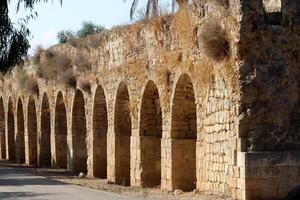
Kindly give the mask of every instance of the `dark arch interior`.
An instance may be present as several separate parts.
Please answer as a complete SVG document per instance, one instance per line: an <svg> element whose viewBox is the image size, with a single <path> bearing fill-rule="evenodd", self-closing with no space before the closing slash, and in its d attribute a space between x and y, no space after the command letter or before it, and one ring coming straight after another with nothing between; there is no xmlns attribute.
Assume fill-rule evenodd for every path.
<svg viewBox="0 0 300 200"><path fill-rule="evenodd" d="M2 159L6 159L6 145L5 128L5 114L3 100L1 96L0 101L0 158Z"/></svg>
<svg viewBox="0 0 300 200"><path fill-rule="evenodd" d="M130 148L131 126L131 117L130 110L129 106L130 106L129 94L126 85L123 83L121 83L118 88L116 99L115 110L115 122L114 126L115 136L116 141L115 142L115 176L117 184L126 185L130 185Z"/></svg>
<svg viewBox="0 0 300 200"><path fill-rule="evenodd" d="M107 135L108 127L107 112L106 99L103 88L99 86L96 91L95 95L94 106L93 113L94 111L93 120L94 141L93 150L94 155L93 157L94 173L93 171L94 176L102 178L106 178L107 176Z"/></svg>
<svg viewBox="0 0 300 200"><path fill-rule="evenodd" d="M84 98L83 93L79 90L77 90L75 96L73 104L72 125L73 150L73 154L72 171L75 173L81 173L79 172L87 173L87 155L86 138L87 134L86 127L85 106Z"/></svg>
<svg viewBox="0 0 300 200"><path fill-rule="evenodd" d="M16 138L17 146L17 161L20 163L25 163L25 143L24 126L24 117L23 108L23 104L21 99L18 100L17 113L17 140Z"/></svg>
<svg viewBox="0 0 300 200"><path fill-rule="evenodd" d="M143 171L142 172L142 185L147 187L151 187L155 186L160 185L161 179L161 148L162 126L162 114L159 97L158 91L154 83L151 80L147 85L144 92L142 100L141 112L140 123L141 157Z"/></svg>
<svg viewBox="0 0 300 200"><path fill-rule="evenodd" d="M190 78L186 75L182 75L179 80L176 86L173 102L172 111L172 126L171 130L172 144L172 177L173 189L180 189L186 191L191 191L196 188L196 141L197 137L196 112L196 106L194 92L192 84Z"/></svg>
<svg viewBox="0 0 300 200"><path fill-rule="evenodd" d="M7 115L8 119L7 123L8 135L8 159L10 160L14 160L16 159L15 150L15 142L14 125L14 121L13 104L11 99L9 99L8 108L8 113Z"/></svg>
<svg viewBox="0 0 300 200"><path fill-rule="evenodd" d="M37 163L37 124L36 109L35 102L32 96L29 98L28 107L28 114L27 112L28 128L27 130L28 134L28 152L29 156L28 164L32 165L36 165Z"/></svg>
<svg viewBox="0 0 300 200"><path fill-rule="evenodd" d="M51 166L51 133L50 114L50 110L49 105L48 98L46 94L44 94L42 101L41 120L41 131L40 146L39 163L41 166L45 166L47 167Z"/></svg>
<svg viewBox="0 0 300 200"><path fill-rule="evenodd" d="M61 92L59 92L57 98L56 102L55 115L55 158L54 165L55 165L60 168L67 168L68 156L67 135L67 123L66 110L64 101L63 96Z"/></svg>

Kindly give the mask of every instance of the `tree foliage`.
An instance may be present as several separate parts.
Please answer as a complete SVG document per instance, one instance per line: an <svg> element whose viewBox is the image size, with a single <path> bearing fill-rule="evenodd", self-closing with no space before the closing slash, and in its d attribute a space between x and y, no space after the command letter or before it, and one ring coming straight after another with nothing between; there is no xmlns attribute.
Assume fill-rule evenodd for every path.
<svg viewBox="0 0 300 200"><path fill-rule="evenodd" d="M65 43L71 39L76 37L74 32L70 30L65 30L67 31L61 30L63 31L59 31L57 34L57 38L59 42L59 43L63 44L61 43Z"/></svg>
<svg viewBox="0 0 300 200"><path fill-rule="evenodd" d="M11 19L9 18L8 11L8 6L11 0L1 0L0 7L0 72L5 73L18 63L22 61L27 54L27 52L30 47L28 39L29 35L30 37L30 32L26 25L30 19L34 18L38 14L34 12L34 8L35 4L42 2L46 2L49 0L18 0L17 7L17 12L23 4L24 9L28 9L30 14L16 23L12 23ZM62 0L59 1L62 3Z"/></svg>
<svg viewBox="0 0 300 200"><path fill-rule="evenodd" d="M87 36L92 34L99 33L105 30L105 27L100 25L97 25L92 22L88 21L90 22L83 21L82 26L76 33L70 30L63 30L59 32L58 31L57 38L60 44L61 43L65 43L70 40L73 39L79 38L83 38Z"/></svg>
<svg viewBox="0 0 300 200"><path fill-rule="evenodd" d="M84 21L82 24L82 28L78 30L77 34L76 34L78 38L83 38L89 35L101 32L105 30L104 26L93 24L95 23L89 22Z"/></svg>

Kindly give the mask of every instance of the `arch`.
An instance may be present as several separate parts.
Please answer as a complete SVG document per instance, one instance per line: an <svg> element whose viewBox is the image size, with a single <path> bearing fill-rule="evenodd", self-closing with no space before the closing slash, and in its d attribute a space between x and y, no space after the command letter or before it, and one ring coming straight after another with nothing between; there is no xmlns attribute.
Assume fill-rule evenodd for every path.
<svg viewBox="0 0 300 200"><path fill-rule="evenodd" d="M60 91L57 95L56 101L55 114L55 158L54 165L55 165L60 168L67 168L68 159L68 155L67 134L67 121L66 110L63 96L61 92Z"/></svg>
<svg viewBox="0 0 300 200"><path fill-rule="evenodd" d="M115 144L115 173L116 183L124 185L130 185L130 149L131 123L130 100L128 91L127 87L123 81L119 86L117 92L115 106L114 120Z"/></svg>
<svg viewBox="0 0 300 200"><path fill-rule="evenodd" d="M0 101L0 153L1 157L0 158L2 159L6 159L6 145L5 128L5 115L3 99L1 96Z"/></svg>
<svg viewBox="0 0 300 200"><path fill-rule="evenodd" d="M147 84L143 95L141 107L140 122L140 128L139 132L140 136L141 160L142 169L143 169L141 177L143 186L150 187L160 185L161 181L161 149L162 127L162 112L157 88L153 81L149 81Z"/></svg>
<svg viewBox="0 0 300 200"><path fill-rule="evenodd" d="M75 173L81 173L79 172L87 173L87 150L86 139L87 133L86 126L85 105L84 97L83 93L79 90L77 90L74 99L73 103L72 118L72 141L73 139L72 145L73 153L72 172Z"/></svg>
<svg viewBox="0 0 300 200"><path fill-rule="evenodd" d="M37 163L37 124L36 107L34 98L31 95L29 98L28 104L27 119L27 123L28 145L28 149L27 151L28 155L28 159L27 164L34 165L38 164Z"/></svg>
<svg viewBox="0 0 300 200"><path fill-rule="evenodd" d="M106 99L103 88L99 85L96 91L94 99L93 118L93 129L94 135L93 154L94 152L93 161L93 165L94 167L93 172L94 176L101 178L106 178L107 176L107 137L108 125L107 112Z"/></svg>
<svg viewBox="0 0 300 200"><path fill-rule="evenodd" d="M16 139L17 145L17 162L20 163L25 163L25 143L24 126L24 120L23 105L21 97L18 101L17 110L17 135Z"/></svg>
<svg viewBox="0 0 300 200"><path fill-rule="evenodd" d="M172 108L172 124L171 128L172 148L172 179L173 189L180 189L186 191L193 191L196 187L196 141L197 137L196 112L196 107L194 91L193 86L191 80L189 76L183 73L180 77L177 83L174 94Z"/></svg>
<svg viewBox="0 0 300 200"><path fill-rule="evenodd" d="M8 120L7 121L8 139L8 159L11 160L15 160L16 156L15 155L15 135L14 130L15 132L14 117L14 110L13 103L11 98L9 98L8 107L8 111L7 116Z"/></svg>
<svg viewBox="0 0 300 200"><path fill-rule="evenodd" d="M45 93L43 96L42 102L41 119L41 131L40 144L39 163L41 166L50 167L51 165L51 132L50 113L49 102L47 94Z"/></svg>

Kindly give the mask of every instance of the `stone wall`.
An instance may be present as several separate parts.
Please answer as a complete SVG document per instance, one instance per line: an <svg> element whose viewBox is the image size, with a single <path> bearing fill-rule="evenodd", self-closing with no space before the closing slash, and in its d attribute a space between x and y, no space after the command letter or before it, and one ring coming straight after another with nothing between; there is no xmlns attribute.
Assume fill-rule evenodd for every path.
<svg viewBox="0 0 300 200"><path fill-rule="evenodd" d="M292 160L297 159L293 156L299 154L299 117L299 62L300 54L299 49L300 39L299 35L300 29L300 12L299 8L300 4L297 1L281 0L281 10L277 13L279 17L270 24L270 17L260 1L245 1L242 9L244 14L241 26L241 35L240 56L244 58L244 63L240 70L241 92L241 99L239 133L241 140L240 151L244 153L238 154L237 158L242 161L238 164L244 172L243 179L246 179L243 186L246 190L245 194L247 199L260 199L281 198L285 197L289 190L299 184L298 163L290 160L290 155L293 155ZM295 177L291 179L291 172Z"/></svg>
<svg viewBox="0 0 300 200"><path fill-rule="evenodd" d="M74 173L85 172L90 176L105 178L111 183L141 187L152 187L160 185L161 189L172 191L178 189L186 191L197 191L242 200L284 197L297 183L299 165L297 154L299 139L298 65L299 57L299 31L297 15L299 8L288 1L282 5L282 17L279 25L268 25L262 1L230 0L228 9L213 5L203 13L203 8L140 22L62 45L51 47L50 51L75 60L83 57L91 63L91 69L81 72L78 65L74 65L78 76L76 88L70 87L58 80L38 78L38 94L33 94L17 86L12 80L18 80L14 73L1 82L0 116L0 153L2 159L16 160L22 163L63 168L67 168ZM230 39L230 57L222 61L215 61L208 57L200 46L199 36L202 24L206 17L217 16L225 12L220 21ZM280 184L287 179L287 168L295 173L295 178L284 185ZM88 81L90 88L82 88L80 81ZM280 162L283 156L288 156L288 160Z"/></svg>

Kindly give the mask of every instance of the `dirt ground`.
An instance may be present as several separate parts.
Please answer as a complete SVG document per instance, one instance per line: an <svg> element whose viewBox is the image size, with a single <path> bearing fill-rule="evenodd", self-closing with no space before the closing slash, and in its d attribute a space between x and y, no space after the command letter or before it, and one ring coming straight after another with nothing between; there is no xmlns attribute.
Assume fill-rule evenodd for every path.
<svg viewBox="0 0 300 200"><path fill-rule="evenodd" d="M90 177L80 178L69 173L68 171L60 169L44 168L36 168L31 166L23 165L16 164L11 162L5 161L0 164L5 166L12 167L45 177L54 180L59 181L70 184L73 184L100 190L134 197L138 197L147 199L168 200L172 200L176 199L181 200L195 200L193 199L202 200L223 200L228 198L212 195L207 195L199 193L195 191L191 192L184 192L178 191L172 192L162 191L158 188L146 188L128 187L112 184L108 184L107 180L105 179L92 178Z"/></svg>

